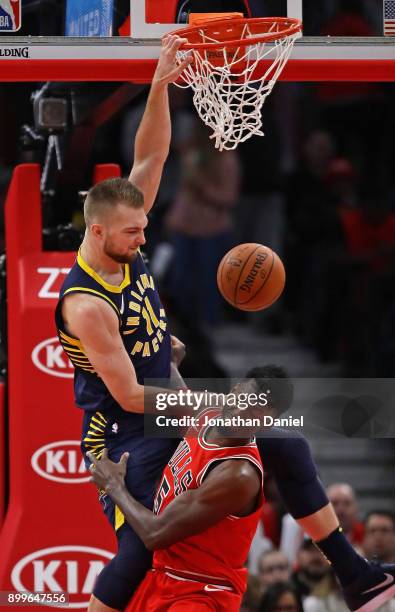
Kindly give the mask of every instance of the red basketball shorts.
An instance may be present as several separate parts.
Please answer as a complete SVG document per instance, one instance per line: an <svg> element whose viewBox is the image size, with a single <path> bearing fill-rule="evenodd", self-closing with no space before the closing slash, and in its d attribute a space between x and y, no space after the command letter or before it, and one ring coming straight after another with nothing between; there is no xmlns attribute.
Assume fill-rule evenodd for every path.
<svg viewBox="0 0 395 612"><path fill-rule="evenodd" d="M127 612L212 612L239 612L241 604L241 595L215 585L184 579L164 571L150 570L146 575L128 606Z"/></svg>

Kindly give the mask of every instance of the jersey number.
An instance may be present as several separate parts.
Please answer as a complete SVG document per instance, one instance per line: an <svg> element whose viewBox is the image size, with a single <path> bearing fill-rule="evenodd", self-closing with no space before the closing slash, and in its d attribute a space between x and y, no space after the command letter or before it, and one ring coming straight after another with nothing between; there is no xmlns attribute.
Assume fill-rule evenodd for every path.
<svg viewBox="0 0 395 612"><path fill-rule="evenodd" d="M146 324L147 333L151 336L154 332L153 327L158 328L160 323L156 316L152 306L148 298L146 296L144 300L145 304L142 309L142 315L145 320Z"/></svg>
<svg viewBox="0 0 395 612"><path fill-rule="evenodd" d="M166 498L170 491L170 486L166 476L164 476L155 498L154 505L154 514L158 514L165 498Z"/></svg>
<svg viewBox="0 0 395 612"><path fill-rule="evenodd" d="M192 471L188 470L182 477L178 483L175 489L175 494L176 496L180 494L181 493L186 491L193 480Z"/></svg>

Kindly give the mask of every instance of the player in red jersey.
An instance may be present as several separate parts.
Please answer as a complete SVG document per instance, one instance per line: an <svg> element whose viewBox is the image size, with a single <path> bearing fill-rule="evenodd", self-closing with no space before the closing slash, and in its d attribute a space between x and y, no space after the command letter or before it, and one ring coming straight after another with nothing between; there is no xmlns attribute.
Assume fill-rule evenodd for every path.
<svg viewBox="0 0 395 612"><path fill-rule="evenodd" d="M228 457L215 459L214 452L226 448L235 452L250 446L249 438L227 439L228 432L218 428L206 431L203 437L205 450L214 461L209 461L197 484L201 483L197 489L192 489L187 469L180 474L178 458L173 456L178 489L171 493L170 484L173 480L162 481L157 493L158 515L154 515L130 496L123 485L127 454L118 465L106 459L91 466L96 485L105 488L148 548L154 549L154 570L148 573L131 602L129 612L157 612L191 610L238 610L240 595L237 590L243 570L226 557L231 553L229 542L239 551L244 550L240 532L229 532L224 546L217 547L212 536L212 527L230 515L243 526L243 511L237 512L233 507L249 510L242 504L253 501L253 479L234 469L246 460ZM359 612L372 612L395 595L395 564L370 563L356 552L343 535L332 506L316 493L321 487L307 443L302 435L274 427L265 431L264 438L257 438L257 447L267 469L276 469L277 482L297 522L310 536L331 564L340 582L345 600L350 609ZM269 411L265 408L265 414L280 414L288 409L292 399L292 387L283 370L276 365L252 369L247 375L260 391L270 389ZM218 570L222 563L222 571L214 577L212 562ZM206 563L205 555L209 550L215 557ZM301 489L306 497L306 503L302 509ZM169 569L167 553L173 564ZM161 503L162 498L167 499L167 504ZM248 537L248 528L243 535ZM181 454L186 451L179 447ZM318 509L314 512L314 503Z"/></svg>
<svg viewBox="0 0 395 612"><path fill-rule="evenodd" d="M243 420L246 425L229 428L221 426L221 418L229 418L241 412L238 407L224 407L221 414L218 410L207 410L200 413L195 428L182 440L165 469L156 496L153 513L139 503L129 494L123 482L128 455L124 453L119 464L109 461L106 454L99 461L91 455L93 480L101 488L105 489L147 547L154 551L153 568L147 575L132 599L129 609L135 612L153 612L189 610L217 610L238 611L246 585L247 572L244 566L259 519L263 501L263 470L258 449L252 436L261 425L263 415L274 414L268 405L257 405L243 410ZM257 393L257 381L252 379L237 386L234 391L237 395ZM209 418L217 419L216 425L205 424Z"/></svg>

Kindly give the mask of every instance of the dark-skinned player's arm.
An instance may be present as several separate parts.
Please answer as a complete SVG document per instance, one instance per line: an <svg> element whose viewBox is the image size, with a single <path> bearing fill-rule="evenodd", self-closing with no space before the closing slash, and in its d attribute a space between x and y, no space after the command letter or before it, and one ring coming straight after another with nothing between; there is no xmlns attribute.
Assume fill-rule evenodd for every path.
<svg viewBox="0 0 395 612"><path fill-rule="evenodd" d="M93 482L107 493L123 513L128 524L132 527L149 550L163 549L190 536L199 534L229 515L244 515L254 511L261 494L261 478L257 469L250 462L242 460L227 460L222 462L210 472L200 487L184 492L176 497L158 516L135 500L127 490L124 482L128 453L123 454L119 463L114 463L108 459L106 449L101 459L97 460L90 452L88 456L92 463L90 467Z"/></svg>
<svg viewBox="0 0 395 612"><path fill-rule="evenodd" d="M144 207L146 214L151 209L156 197L161 179L164 164L168 156L171 138L171 123L168 92L168 85L176 80L192 59L188 58L178 66L176 62L176 54L181 45L187 40L170 35L165 37L162 42L162 48L158 64L153 79L144 114L135 139L134 162L129 179L144 194Z"/></svg>
<svg viewBox="0 0 395 612"><path fill-rule="evenodd" d="M113 309L102 299L86 294L75 293L65 297L63 303L62 312L65 323L70 334L81 341L83 349L95 371L103 381L112 396L125 411L139 413L149 412L156 413L156 398L158 393L166 394L170 391L164 388L144 386L138 383L135 370L124 346L119 330L119 320ZM171 344L176 364L183 357L184 345L173 336ZM179 415L190 414L197 414L187 406L181 406ZM172 408L172 414L177 414L177 405Z"/></svg>

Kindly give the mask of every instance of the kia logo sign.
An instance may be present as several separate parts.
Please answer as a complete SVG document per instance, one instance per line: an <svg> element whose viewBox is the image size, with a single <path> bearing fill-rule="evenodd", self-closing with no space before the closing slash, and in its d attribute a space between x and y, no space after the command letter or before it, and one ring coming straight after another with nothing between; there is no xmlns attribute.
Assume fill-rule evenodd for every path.
<svg viewBox="0 0 395 612"><path fill-rule="evenodd" d="M44 478L57 482L69 484L84 483L90 481L90 475L87 473L82 455L80 451L80 442L73 440L66 440L51 443L41 447L34 453L31 459L31 463L32 467L36 473Z"/></svg>
<svg viewBox="0 0 395 612"><path fill-rule="evenodd" d="M71 545L53 547L39 550L28 555L19 560L14 567L11 574L11 581L16 591L41 592L68 592L70 600L69 604L57 605L52 607L71 608L87 608L96 578L106 564L113 558L114 554L102 549L84 546Z"/></svg>
<svg viewBox="0 0 395 612"><path fill-rule="evenodd" d="M54 337L41 342L33 349L31 357L34 364L40 370L50 375L65 378L73 378L74 374L74 369L71 363L63 349L57 337Z"/></svg>

